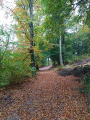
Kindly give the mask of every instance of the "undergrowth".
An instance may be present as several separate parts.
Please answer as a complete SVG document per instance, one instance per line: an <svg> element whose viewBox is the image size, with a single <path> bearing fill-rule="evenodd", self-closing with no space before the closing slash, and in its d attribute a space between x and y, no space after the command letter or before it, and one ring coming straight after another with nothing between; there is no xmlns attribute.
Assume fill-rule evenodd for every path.
<svg viewBox="0 0 90 120"><path fill-rule="evenodd" d="M24 63L24 62L20 60L19 62L19 60L17 61L12 62L12 60L10 61L9 59L8 63L6 59L5 58L2 62L2 66L0 70L0 88L3 87L8 86L6 85L18 84L22 83L22 82L26 76L31 77L35 76L37 71L36 70L35 68L31 68L29 65L25 64Z"/></svg>
<svg viewBox="0 0 90 120"><path fill-rule="evenodd" d="M85 93L90 93L90 74L88 72L88 74L84 76L82 80L82 84L80 86L80 92Z"/></svg>
<svg viewBox="0 0 90 120"><path fill-rule="evenodd" d="M90 55L88 54L84 54L79 56L72 55L72 56L67 59L69 60L67 60L69 65L71 65L79 61L80 61L90 58Z"/></svg>

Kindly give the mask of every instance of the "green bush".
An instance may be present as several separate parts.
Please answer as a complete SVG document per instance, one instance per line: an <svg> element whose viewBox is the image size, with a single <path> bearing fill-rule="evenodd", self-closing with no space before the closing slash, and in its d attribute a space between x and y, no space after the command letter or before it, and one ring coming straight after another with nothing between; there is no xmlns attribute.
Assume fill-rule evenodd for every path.
<svg viewBox="0 0 90 120"><path fill-rule="evenodd" d="M33 76L36 75L36 70L32 68L29 65L30 63L29 62L30 62L30 58L29 59L26 57L26 53L24 51L26 49L24 46L21 45L19 45L19 42L16 42L14 41L14 42L12 42L12 37L11 37L11 34L13 34L14 31L11 29L6 30L4 29L4 26L0 26L0 42L1 42L1 47L0 47L0 88L6 86L6 85L10 85L10 84L20 84L26 76L31 76L31 77ZM15 46L16 49L12 49L12 47L9 46ZM27 59L25 59L25 56ZM26 61L24 61L24 58ZM27 59L29 60L27 61ZM20 51L19 51L20 50Z"/></svg>
<svg viewBox="0 0 90 120"><path fill-rule="evenodd" d="M7 85L14 84L20 84L26 76L28 76L32 77L36 75L36 69L34 68L32 68L28 65L24 64L24 62L22 61L17 60L19 61L13 61L15 62L9 61L9 63L6 59L2 61L2 67L0 71L1 75L0 73L0 79L1 77L0 82L0 87L3 87Z"/></svg>
<svg viewBox="0 0 90 120"><path fill-rule="evenodd" d="M90 93L90 74L88 72L87 76L86 74L82 80L82 84L80 86L80 92L86 93Z"/></svg>
<svg viewBox="0 0 90 120"><path fill-rule="evenodd" d="M37 71L35 67L32 67L30 70L32 78L33 77L36 75Z"/></svg>

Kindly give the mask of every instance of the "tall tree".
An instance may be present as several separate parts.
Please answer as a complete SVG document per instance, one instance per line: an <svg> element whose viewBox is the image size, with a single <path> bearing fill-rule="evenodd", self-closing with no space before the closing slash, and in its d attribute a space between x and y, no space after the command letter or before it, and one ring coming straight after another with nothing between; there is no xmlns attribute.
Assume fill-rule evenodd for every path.
<svg viewBox="0 0 90 120"><path fill-rule="evenodd" d="M46 16L45 21L46 26L45 26L47 31L50 32L47 34L53 34L53 36L57 36L58 37L57 41L59 38L59 41L60 45L59 43L60 50L59 55L60 53L59 57L60 55L60 64L63 65L62 48L61 49L62 45L64 50L65 48L65 44L64 46L65 42L65 34L64 30L65 32L65 26L64 28L65 24L65 20L68 19L69 15L70 17L70 12L72 9L72 7L70 3L69 4L69 0L63 1L65 0L56 0L58 1L53 0L53 2L50 0L46 1L46 0L43 1L45 8L45 12ZM49 39L51 39L50 37Z"/></svg>
<svg viewBox="0 0 90 120"><path fill-rule="evenodd" d="M34 46L33 35L34 37L33 28L33 9L34 1L32 0L25 0L27 1L23 0L18 0L16 3L16 8L14 9L16 21L18 17L19 21L18 19L18 26L17 24L16 28L18 32L17 31L17 35L19 39L19 40L24 42L25 41L29 41L30 46L28 47L30 48L27 48L29 51L31 58L30 66L33 67L35 67L34 51ZM20 30L21 28L21 32ZM27 56L26 57L27 59Z"/></svg>
<svg viewBox="0 0 90 120"><path fill-rule="evenodd" d="M35 67L35 61L34 56L34 52L33 45L34 47L33 38L33 33L34 35L33 30L33 7L34 1L33 0L29 0L29 5L30 15L30 19L31 21L29 25L30 27L30 35L31 37L30 46L31 60L31 66L34 67Z"/></svg>

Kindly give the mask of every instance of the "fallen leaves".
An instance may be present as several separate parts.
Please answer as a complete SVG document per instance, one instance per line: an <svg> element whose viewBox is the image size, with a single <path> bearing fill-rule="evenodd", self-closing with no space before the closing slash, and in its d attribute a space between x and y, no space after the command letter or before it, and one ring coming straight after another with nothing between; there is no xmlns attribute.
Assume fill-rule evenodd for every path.
<svg viewBox="0 0 90 120"><path fill-rule="evenodd" d="M19 86L15 86L12 88L8 88L6 91L5 89L0 91L0 120L4 120L6 119L13 120L11 119L26 120L89 120L90 116L87 111L87 102L85 97L83 94L79 93L78 88L79 83L80 82L76 81L77 77L71 76L63 77L58 75L56 72L52 71L41 71L43 72L39 72L37 76L39 78L36 80L33 79L34 82L29 82L32 81L31 79L26 81L26 82Z"/></svg>

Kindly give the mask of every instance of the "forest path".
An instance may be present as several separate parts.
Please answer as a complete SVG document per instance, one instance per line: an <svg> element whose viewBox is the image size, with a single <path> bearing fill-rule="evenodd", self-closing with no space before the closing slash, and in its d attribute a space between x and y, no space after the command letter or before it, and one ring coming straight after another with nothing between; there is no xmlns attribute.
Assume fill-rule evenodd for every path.
<svg viewBox="0 0 90 120"><path fill-rule="evenodd" d="M28 81L24 82L22 85L11 88L13 89L8 88L7 90L1 90L0 93L0 120L90 120L90 116L87 112L87 104L86 99L83 94L82 94L78 92L78 88L79 82L75 80L79 79L78 78L73 76L69 76L63 77L58 75L57 72L52 71L54 70L50 70L48 71L44 71L38 72L37 78L32 79L28 79Z"/></svg>
<svg viewBox="0 0 90 120"><path fill-rule="evenodd" d="M41 71L50 70L52 67L53 66L46 66L38 69Z"/></svg>

